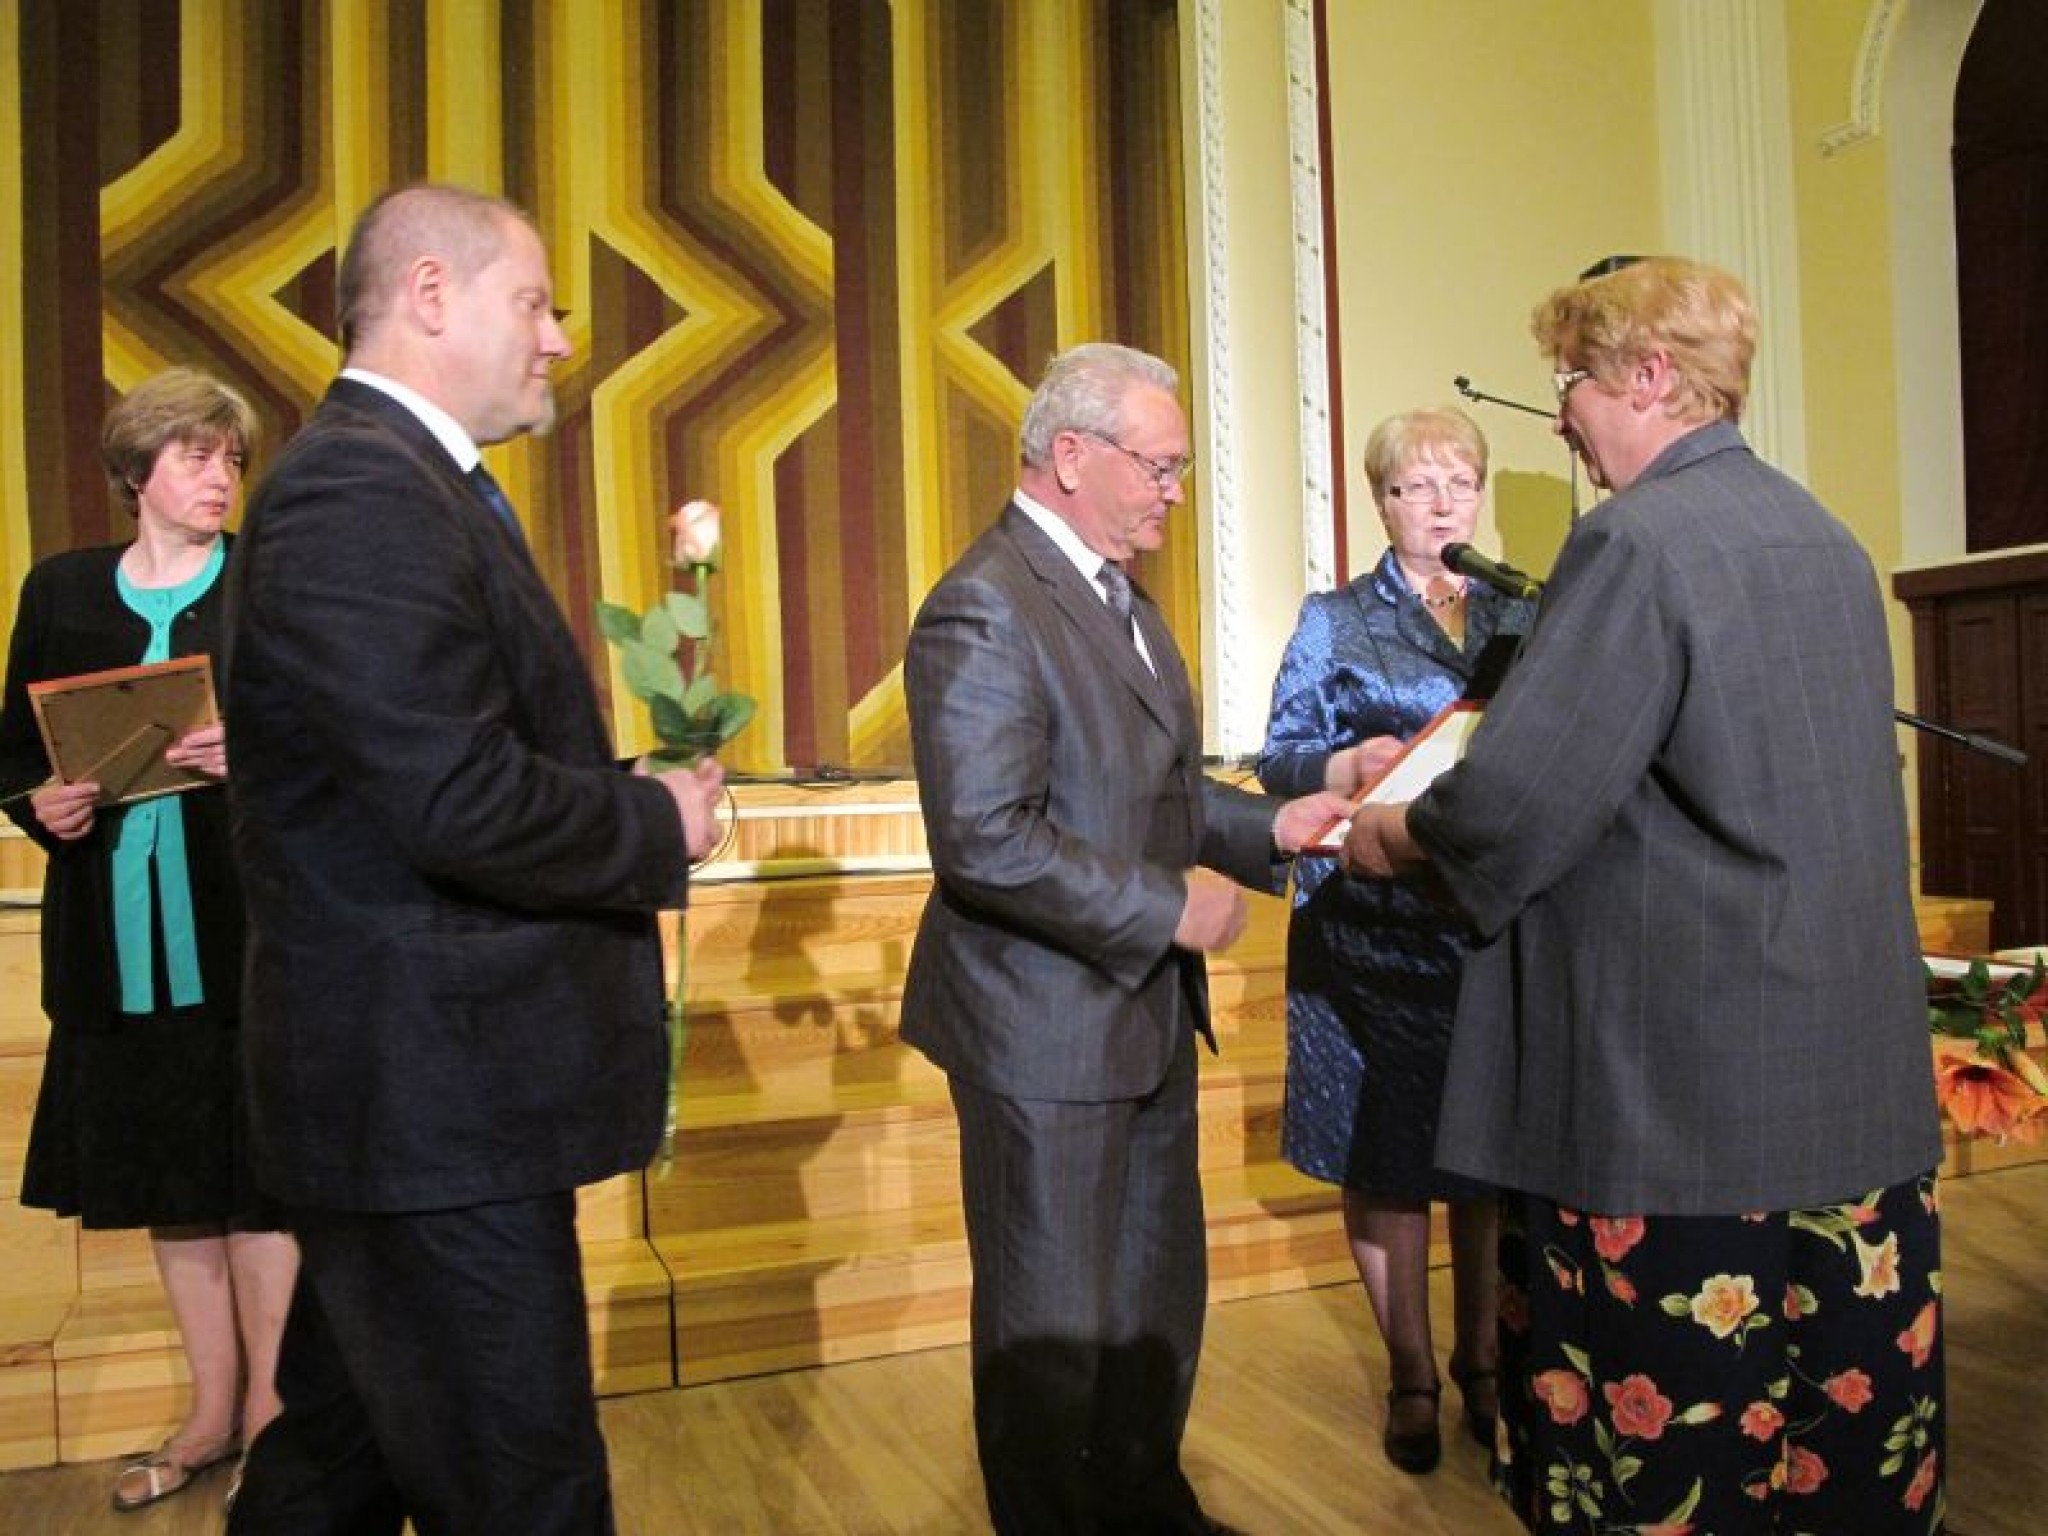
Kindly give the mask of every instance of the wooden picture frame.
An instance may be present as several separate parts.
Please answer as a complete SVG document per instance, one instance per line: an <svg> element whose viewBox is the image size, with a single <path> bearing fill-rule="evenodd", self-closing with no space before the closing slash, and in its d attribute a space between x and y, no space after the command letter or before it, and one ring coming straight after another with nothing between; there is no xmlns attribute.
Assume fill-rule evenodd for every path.
<svg viewBox="0 0 2048 1536"><path fill-rule="evenodd" d="M66 784L96 780L102 787L98 805L123 804L218 783L213 777L166 763L163 751L194 729L219 721L210 658L200 655L28 684L29 699L56 778Z"/></svg>

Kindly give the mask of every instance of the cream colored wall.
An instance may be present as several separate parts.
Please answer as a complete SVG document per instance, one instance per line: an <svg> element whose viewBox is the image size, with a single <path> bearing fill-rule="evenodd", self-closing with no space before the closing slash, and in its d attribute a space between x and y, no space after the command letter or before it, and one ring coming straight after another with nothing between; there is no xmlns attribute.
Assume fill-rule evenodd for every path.
<svg viewBox="0 0 2048 1536"><path fill-rule="evenodd" d="M1892 27L1879 97L1881 131L1876 141L1887 166L1898 428L1903 562L1910 565L1949 561L1965 550L1964 482L1951 149L1955 91L1962 54L1981 8L1981 0L1935 0L1907 7Z"/></svg>
<svg viewBox="0 0 2048 1536"><path fill-rule="evenodd" d="M1831 155L1820 149L1821 135L1845 118L1865 19L1862 6L1800 4L1786 4L1796 206L1798 219L1809 487L1858 536L1882 572L1899 563L1901 539L1889 200L1884 145L1876 140L1857 142Z"/></svg>
<svg viewBox="0 0 2048 1536"><path fill-rule="evenodd" d="M1529 0L1507 5L1497 0L1329 0L1330 84L1352 572L1375 560L1385 540L1356 466L1371 426L1391 413L1419 404L1457 401L1451 380L1464 373L1483 391L1548 407L1550 367L1529 338L1528 315L1543 296L1603 254L1660 249L1662 225L1652 18L1647 0ZM1467 405L1490 439L1498 528L1480 536L1534 575L1547 572L1566 527L1570 460L1544 420L1492 406Z"/></svg>
<svg viewBox="0 0 2048 1536"><path fill-rule="evenodd" d="M1905 607L1889 599L1889 572L1900 563L1903 544L1889 189L1886 147L1878 138L1862 138L1826 154L1821 136L1848 118L1867 14L1861 5L1816 6L1789 0L1785 8L1803 316L1808 486L1864 544L1886 586L1896 701L1909 708L1913 699L1911 625ZM1900 728L1901 770L1910 789L1918 745L1911 730ZM1917 824L1917 796L1907 793L1908 806Z"/></svg>
<svg viewBox="0 0 2048 1536"><path fill-rule="evenodd" d="M1485 391L1547 407L1550 369L1528 336L1528 313L1543 295L1603 253L1659 249L1661 224L1651 0L1429 0L1327 0L1334 228L1332 253L1340 359L1348 577L1375 560L1385 540L1357 467L1369 429L1386 415L1419 404L1457 402L1452 378L1463 373ZM1184 37L1189 197L1196 367L1192 387L1203 475L1205 735L1211 751L1255 748L1266 695L1304 590L1300 432L1288 122L1288 0L1190 0ZM1538 574L1547 570L1569 522L1571 465L1547 420L1491 406L1468 405L1492 442L1494 499L1479 541ZM1227 453L1245 528L1232 559L1221 559L1210 519L1223 501L1211 479ZM1221 192L1225 215L1212 224L1203 211L1204 185ZM1220 295L1204 281L1219 249L1228 273ZM1201 60L1202 27L1213 26L1220 46ZM1217 367L1230 382L1227 401L1210 388Z"/></svg>
<svg viewBox="0 0 2048 1536"><path fill-rule="evenodd" d="M1806 402L1812 490L1858 535L1887 585L1897 701L1911 709L1915 694L1910 619L1903 605L1889 600L1889 576L1897 567L1958 559L1964 547L1953 223L1949 155L1956 69L1980 0L1939 0L1898 10L1880 3L1820 6L1786 0L1805 328ZM1923 740L1902 728L1899 741L1910 787ZM1820 136L1848 121L1862 131L1829 154ZM1917 828L1917 794L1907 796Z"/></svg>
<svg viewBox="0 0 2048 1536"><path fill-rule="evenodd" d="M1452 401L1457 373L1491 392L1545 405L1549 371L1527 337L1527 313L1542 295L1602 253L1665 249L1655 0L1327 0L1336 274L1350 575L1374 559L1384 542L1356 466L1367 433L1382 416L1417 403ZM1884 581L1896 567L1958 557L1962 549L1951 222L1945 217L1947 136L1955 62L1980 0L1932 0L1903 9L1884 0L1728 0L1780 8L1786 61L1806 481L1867 547ZM1233 127L1219 142L1235 208L1229 248L1236 434L1260 502L1261 547L1228 571L1205 560L1206 580L1244 593L1258 641L1239 653L1240 689L1265 688L1301 595L1298 496L1281 490L1299 470L1286 177L1285 0L1221 0L1228 40L1222 78ZM1469 404L1494 446L1495 508L1480 537L1538 576L1548 570L1566 526L1568 460L1542 419ZM1893 652L1901 704L1912 700L1910 634L1903 609L1893 605ZM1837 132L1860 111L1868 134Z"/></svg>

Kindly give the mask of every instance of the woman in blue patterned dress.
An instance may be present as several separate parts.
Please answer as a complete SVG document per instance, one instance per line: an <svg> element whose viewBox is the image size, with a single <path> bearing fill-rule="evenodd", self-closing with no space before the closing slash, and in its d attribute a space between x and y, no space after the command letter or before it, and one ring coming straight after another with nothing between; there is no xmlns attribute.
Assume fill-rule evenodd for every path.
<svg viewBox="0 0 2048 1536"><path fill-rule="evenodd" d="M1331 859L1298 860L1288 959L1288 1056L1282 1153L1301 1172L1342 1186L1346 1235L1389 1356L1388 1419L1382 1447L1393 1464L1415 1474L1430 1471L1442 1455L1436 1419L1440 1389L1431 1335L1427 1283L1430 1201L1449 1202L1456 1305L1450 1373L1459 1384L1469 1432L1491 1446L1495 1413L1495 1207L1490 1189L1436 1171L1432 1149L1463 950L1459 917L1422 881L1364 882L1344 877ZM1363 466L1391 544L1372 570L1337 591L1308 596L1279 671L1259 776L1268 792L1293 796L1321 788L1352 794L1440 710L1465 694L1488 642L1527 630L1534 608L1453 575L1441 561L1446 542L1470 542L1485 486L1488 448L1466 414L1447 408L1409 412L1381 423L1368 442Z"/></svg>

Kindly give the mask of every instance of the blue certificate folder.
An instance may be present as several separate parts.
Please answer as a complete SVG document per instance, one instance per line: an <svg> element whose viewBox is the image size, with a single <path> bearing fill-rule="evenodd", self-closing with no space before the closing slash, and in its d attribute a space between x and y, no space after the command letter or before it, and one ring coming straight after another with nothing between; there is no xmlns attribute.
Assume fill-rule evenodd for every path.
<svg viewBox="0 0 2048 1536"><path fill-rule="evenodd" d="M203 774L166 763L163 752L188 732L218 720L210 661L201 655L29 684L30 700L55 777L65 784L96 780L101 786L100 804L126 803L218 782Z"/></svg>

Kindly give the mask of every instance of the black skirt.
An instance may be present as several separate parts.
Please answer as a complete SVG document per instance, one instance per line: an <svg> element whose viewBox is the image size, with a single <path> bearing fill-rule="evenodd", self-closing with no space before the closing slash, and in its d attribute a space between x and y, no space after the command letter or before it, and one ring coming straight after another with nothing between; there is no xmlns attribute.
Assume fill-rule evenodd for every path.
<svg viewBox="0 0 2048 1536"><path fill-rule="evenodd" d="M278 1215L258 1194L249 1170L247 1119L242 1102L238 1027L199 1008L148 1015L123 1015L108 1029L83 1031L53 1026L26 1157L21 1195L23 1205L78 1217L84 1227L110 1229L215 1224L250 1230L275 1229Z"/></svg>

